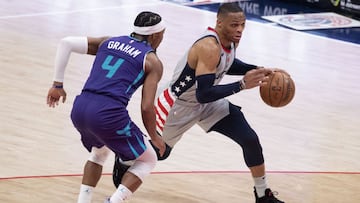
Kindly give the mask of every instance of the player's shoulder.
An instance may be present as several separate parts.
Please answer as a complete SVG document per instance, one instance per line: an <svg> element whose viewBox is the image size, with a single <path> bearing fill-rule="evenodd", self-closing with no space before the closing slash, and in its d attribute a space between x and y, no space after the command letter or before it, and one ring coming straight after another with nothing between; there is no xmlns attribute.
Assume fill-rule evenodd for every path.
<svg viewBox="0 0 360 203"><path fill-rule="evenodd" d="M201 39L194 43L193 48L194 48L200 51L218 52L221 50L221 47L219 43L216 38L217 37L210 36L208 36Z"/></svg>
<svg viewBox="0 0 360 203"><path fill-rule="evenodd" d="M149 66L162 66L162 62L161 61L155 52L152 51L148 53L146 57L146 64Z"/></svg>

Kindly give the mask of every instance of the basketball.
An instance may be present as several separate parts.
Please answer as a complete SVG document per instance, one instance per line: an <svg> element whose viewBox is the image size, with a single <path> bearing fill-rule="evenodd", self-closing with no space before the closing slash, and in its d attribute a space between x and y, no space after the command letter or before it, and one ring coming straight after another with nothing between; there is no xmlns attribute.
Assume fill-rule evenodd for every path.
<svg viewBox="0 0 360 203"><path fill-rule="evenodd" d="M272 107L281 107L285 106L291 102L295 94L295 85L293 80L289 76L284 73L280 72L275 72L270 75L269 74L269 79L268 83L264 86L260 86L260 95L263 101L268 105Z"/></svg>

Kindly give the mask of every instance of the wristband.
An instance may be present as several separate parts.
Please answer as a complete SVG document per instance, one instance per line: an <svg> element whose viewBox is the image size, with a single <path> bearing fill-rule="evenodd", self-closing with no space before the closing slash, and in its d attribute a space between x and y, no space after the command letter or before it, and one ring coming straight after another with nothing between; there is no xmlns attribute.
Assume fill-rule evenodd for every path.
<svg viewBox="0 0 360 203"><path fill-rule="evenodd" d="M240 83L240 90L242 90L246 88L245 80L243 79L239 81Z"/></svg>
<svg viewBox="0 0 360 203"><path fill-rule="evenodd" d="M63 87L63 85L53 85L53 88L58 89L62 89Z"/></svg>

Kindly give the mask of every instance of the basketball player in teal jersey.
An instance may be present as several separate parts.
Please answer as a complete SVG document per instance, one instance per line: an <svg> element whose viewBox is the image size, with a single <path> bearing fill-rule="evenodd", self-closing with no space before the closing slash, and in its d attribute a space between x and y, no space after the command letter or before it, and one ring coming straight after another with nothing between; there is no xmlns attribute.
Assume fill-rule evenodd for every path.
<svg viewBox="0 0 360 203"><path fill-rule="evenodd" d="M166 154L158 159L162 160L169 156L171 150L180 139L184 133L197 123L205 132L216 131L230 138L242 147L245 161L251 172L254 182L254 193L256 203L284 203L274 196L267 184L262 149L257 134L249 125L239 107L229 102L225 97L239 92L266 84L268 80L267 75L274 71L281 71L285 70L264 68L244 63L236 58L235 50L241 38L246 19L243 10L235 3L225 3L218 9L216 28L208 28L204 34L192 46L179 62L176 67L170 85L160 95L156 101L157 125L157 130L162 136L167 145ZM118 185L117 181L126 167L120 160L116 158L113 172L114 184ZM244 75L240 81L228 84L219 84L225 74L234 75Z"/></svg>
<svg viewBox="0 0 360 203"><path fill-rule="evenodd" d="M164 154L165 144L160 136L156 132L154 101L158 83L163 73L163 66L155 51L162 41L165 28L161 18L158 14L150 12L141 12L134 21L134 32L129 36L95 38L89 37L68 37L63 39L58 48L55 63L55 75L54 82L48 93L47 102L50 107L55 107L62 96L63 103L67 97L63 87L64 71L71 52L96 55L90 74L80 94L75 99L71 114L71 118L74 125L81 135L81 140L85 148L90 152L90 156L84 167L84 173L77 203L91 203L92 191L96 186L101 176L103 165L111 150L123 160L135 160L133 165L127 170L122 179L117 181L121 182L118 188L106 202L121 203L128 199L132 195L155 166L157 159L156 153L148 140L135 123L130 118L126 108L133 93L142 85L142 92L141 111L144 125L152 141L153 145L160 149L160 154Z"/></svg>

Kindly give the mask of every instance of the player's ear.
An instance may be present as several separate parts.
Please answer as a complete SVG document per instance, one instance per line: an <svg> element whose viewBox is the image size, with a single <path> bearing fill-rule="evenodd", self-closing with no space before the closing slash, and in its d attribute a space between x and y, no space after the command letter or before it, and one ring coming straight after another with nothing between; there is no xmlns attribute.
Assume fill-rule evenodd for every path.
<svg viewBox="0 0 360 203"><path fill-rule="evenodd" d="M221 14L220 13L217 17L216 24L216 26L221 28L223 25L225 18L225 16Z"/></svg>
<svg viewBox="0 0 360 203"><path fill-rule="evenodd" d="M151 45L152 44L158 40L158 38L162 37L161 36L160 33L154 33L148 36L148 41Z"/></svg>
<svg viewBox="0 0 360 203"><path fill-rule="evenodd" d="M155 33L151 35L153 38L154 39L156 39L160 37L160 32L156 32L158 33Z"/></svg>
<svg viewBox="0 0 360 203"><path fill-rule="evenodd" d="M154 41L155 38L156 40L156 37L157 33L155 33L148 36L148 41Z"/></svg>

